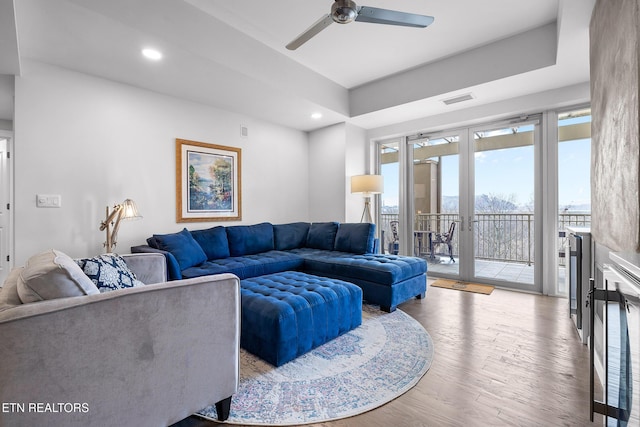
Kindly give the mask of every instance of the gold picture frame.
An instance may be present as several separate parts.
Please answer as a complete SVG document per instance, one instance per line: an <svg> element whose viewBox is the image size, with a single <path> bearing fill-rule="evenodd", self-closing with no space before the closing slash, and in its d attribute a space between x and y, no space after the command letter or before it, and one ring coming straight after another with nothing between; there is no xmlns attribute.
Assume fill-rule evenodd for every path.
<svg viewBox="0 0 640 427"><path fill-rule="evenodd" d="M178 223L185 222L230 221L241 220L241 196L241 149L237 148L181 139L176 139L176 219Z"/></svg>

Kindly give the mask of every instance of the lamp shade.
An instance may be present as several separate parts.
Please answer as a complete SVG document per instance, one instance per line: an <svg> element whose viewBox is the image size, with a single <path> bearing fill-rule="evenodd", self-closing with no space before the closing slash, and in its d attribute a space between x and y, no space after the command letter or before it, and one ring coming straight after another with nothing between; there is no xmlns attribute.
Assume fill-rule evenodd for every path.
<svg viewBox="0 0 640 427"><path fill-rule="evenodd" d="M107 253L111 253L117 242L117 235L121 220L137 219L142 218L134 201L130 199L126 199L122 204L115 205L110 212L108 205L106 208L106 219L100 223L100 231L106 231L106 240L104 244Z"/></svg>
<svg viewBox="0 0 640 427"><path fill-rule="evenodd" d="M122 204L122 211L121 218L126 220L127 219L138 219L142 217L139 213L136 205L134 201L130 199L126 199Z"/></svg>
<svg viewBox="0 0 640 427"><path fill-rule="evenodd" d="M351 177L351 193L378 194L383 193L383 175L357 175Z"/></svg>

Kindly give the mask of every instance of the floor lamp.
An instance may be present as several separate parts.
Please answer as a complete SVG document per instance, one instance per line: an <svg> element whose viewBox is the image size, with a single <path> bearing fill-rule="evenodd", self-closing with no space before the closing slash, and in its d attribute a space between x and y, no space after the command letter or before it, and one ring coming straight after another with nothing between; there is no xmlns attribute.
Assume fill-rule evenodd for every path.
<svg viewBox="0 0 640 427"><path fill-rule="evenodd" d="M370 199L372 195L383 193L383 175L358 175L351 177L351 193L361 193L364 195L365 205L363 213L360 222L364 222L373 223L370 205Z"/></svg>

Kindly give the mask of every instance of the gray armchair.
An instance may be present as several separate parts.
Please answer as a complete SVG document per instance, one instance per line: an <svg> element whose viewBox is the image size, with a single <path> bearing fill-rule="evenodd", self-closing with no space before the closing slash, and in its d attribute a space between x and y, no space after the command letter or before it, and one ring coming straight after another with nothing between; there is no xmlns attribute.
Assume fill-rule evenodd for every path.
<svg viewBox="0 0 640 427"><path fill-rule="evenodd" d="M164 256L155 254L123 255L128 265L147 286L143 286L92 295L64 298L0 308L0 403L0 426L168 426L209 405L216 404L223 419L228 413L231 397L237 390L239 375L240 291L238 277L227 274L167 282Z"/></svg>

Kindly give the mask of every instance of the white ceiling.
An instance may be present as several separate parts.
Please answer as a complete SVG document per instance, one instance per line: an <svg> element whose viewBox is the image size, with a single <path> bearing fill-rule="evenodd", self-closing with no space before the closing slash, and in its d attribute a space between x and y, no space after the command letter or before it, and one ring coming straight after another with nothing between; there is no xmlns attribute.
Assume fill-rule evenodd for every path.
<svg viewBox="0 0 640 427"><path fill-rule="evenodd" d="M346 120L367 129L425 116L589 81L588 26L594 0L540 0L533 2L506 0L368 0L359 4L435 16L433 25L420 29L354 22L346 25L333 24L295 51L287 51L285 45L331 9L332 0L309 0L294 2L279 2L259 0L0 0L0 11L15 2L17 46L23 66L29 58L245 114L301 130L310 130ZM141 48L153 45L165 54L161 61L153 64L140 56ZM442 104L442 99L472 91L475 100L450 106ZM322 112L321 120L310 119L311 112ZM6 67L0 67L0 74L14 74ZM0 55L5 59L8 55L0 42Z"/></svg>
<svg viewBox="0 0 640 427"><path fill-rule="evenodd" d="M284 46L318 19L329 12L333 0L287 2L285 11L282 3L259 0L232 1L224 0L185 0L208 13L229 23L235 28L256 39L346 88L352 88L377 79L513 35L555 21L558 10L558 0L547 0L532 2L505 0L485 0L481 1L457 0L444 1L386 0L363 0L362 5L393 9L436 17L434 23L426 29L421 29L354 22L346 25L332 25L294 52L288 52Z"/></svg>

